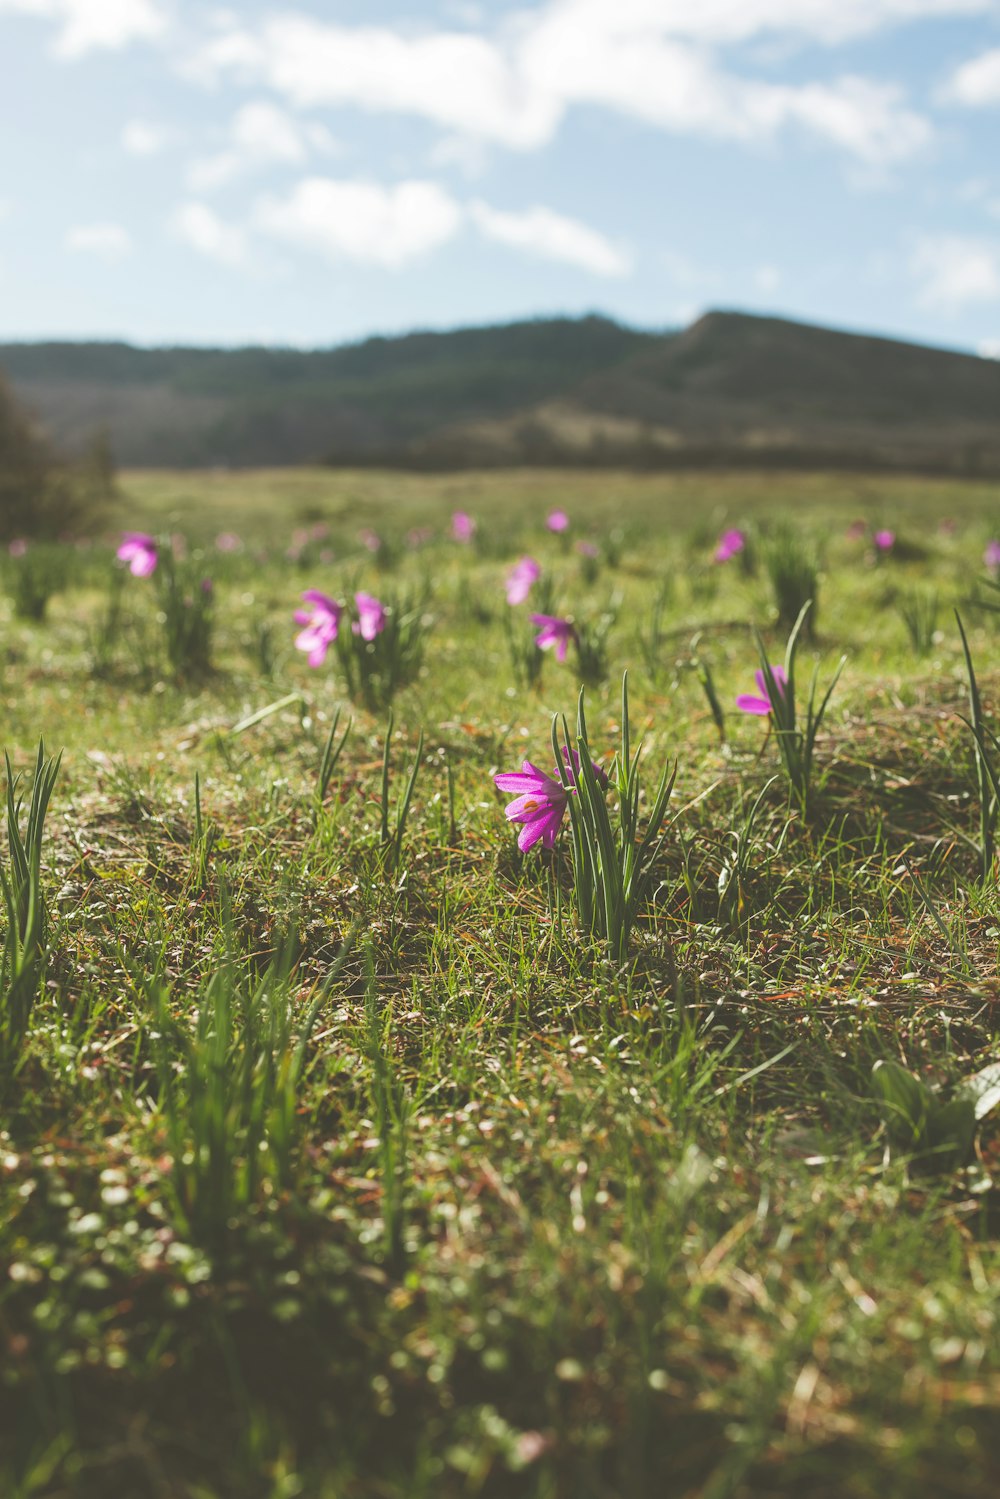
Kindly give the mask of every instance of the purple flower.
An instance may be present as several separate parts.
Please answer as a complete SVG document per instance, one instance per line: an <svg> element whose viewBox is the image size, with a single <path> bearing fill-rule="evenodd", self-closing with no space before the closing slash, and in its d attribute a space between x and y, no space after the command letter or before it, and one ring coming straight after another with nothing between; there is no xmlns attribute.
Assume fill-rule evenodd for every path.
<svg viewBox="0 0 1000 1499"><path fill-rule="evenodd" d="M600 555L598 546L594 543L586 540L581 540L576 543L576 550L580 555L590 559L597 559Z"/></svg>
<svg viewBox="0 0 1000 1499"><path fill-rule="evenodd" d="M379 535L368 527L360 532L360 539L363 546L373 554L377 554L382 549L382 540Z"/></svg>
<svg viewBox="0 0 1000 1499"><path fill-rule="evenodd" d="M575 628L568 619L542 614L531 614L531 623L540 626L540 631L534 642L539 649L544 650L553 647L556 659L561 663L565 661L570 641L577 639Z"/></svg>
<svg viewBox="0 0 1000 1499"><path fill-rule="evenodd" d="M744 550L746 540L745 535L740 529L732 528L723 532L716 549L714 556L715 561L721 563L725 562Z"/></svg>
<svg viewBox="0 0 1000 1499"><path fill-rule="evenodd" d="M365 592L358 592L354 596L359 618L352 626L353 632L360 635L367 642L373 641L385 628L386 616L384 608L378 599Z"/></svg>
<svg viewBox="0 0 1000 1499"><path fill-rule="evenodd" d="M118 560L128 563L131 574L138 577L147 577L155 571L158 559L157 544L150 535L143 533L125 532L116 554Z"/></svg>
<svg viewBox="0 0 1000 1499"><path fill-rule="evenodd" d="M766 716L772 712L772 704L768 692L768 684L764 672L761 668L755 672L755 680L761 695L743 694L736 697L736 704L741 711L758 716ZM770 669L780 696L784 697L784 691L787 681L786 669L779 665L773 665Z"/></svg>
<svg viewBox="0 0 1000 1499"><path fill-rule="evenodd" d="M1000 567L1000 541L994 540L990 540L987 544L984 552L983 559L986 566L993 568Z"/></svg>
<svg viewBox="0 0 1000 1499"><path fill-rule="evenodd" d="M464 543L472 542L476 529L476 522L470 515L462 511L455 511L452 517L452 535L455 540Z"/></svg>
<svg viewBox="0 0 1000 1499"><path fill-rule="evenodd" d="M303 600L311 606L309 610L297 610L294 616L297 623L304 627L295 639L295 648L308 652L308 664L314 668L322 665L329 648L337 639L343 606L318 590L308 590L302 593Z"/></svg>
<svg viewBox="0 0 1000 1499"><path fill-rule="evenodd" d="M223 532L216 537L215 546L218 551L224 553L233 553L242 550L242 542L239 536L231 532Z"/></svg>
<svg viewBox="0 0 1000 1499"><path fill-rule="evenodd" d="M501 773L494 776L494 783L500 791L518 794L505 810L508 821L523 824L518 837L518 846L523 853L540 840L544 847L553 847L566 807L568 796L567 790L553 777L542 772L529 761L524 761L520 772Z"/></svg>
<svg viewBox="0 0 1000 1499"><path fill-rule="evenodd" d="M557 534L565 532L569 527L570 522L567 513L561 509L555 509L547 516L546 525L549 531Z"/></svg>
<svg viewBox="0 0 1000 1499"><path fill-rule="evenodd" d="M19 558L25 556L29 549L28 543L25 538L16 538L10 542L8 549L9 555L14 558Z"/></svg>
<svg viewBox="0 0 1000 1499"><path fill-rule="evenodd" d="M494 776L494 782L499 790L517 795L504 811L509 822L523 824L518 838L518 847L523 853L540 841L544 847L553 848L572 788L567 789L554 776L545 774L529 761L524 761L520 772L501 773ZM609 779L601 766L593 764L595 775L605 789ZM575 766L579 765L579 754L564 747L563 753L568 762L571 753Z"/></svg>
<svg viewBox="0 0 1000 1499"><path fill-rule="evenodd" d="M888 553L894 546L896 538L895 534L892 530L886 529L882 529L874 533L874 543L877 550L882 553Z"/></svg>
<svg viewBox="0 0 1000 1499"><path fill-rule="evenodd" d="M506 597L508 604L514 606L523 603L527 598L535 582L537 582L541 574L541 567L533 558L525 556L520 559L508 575L506 586Z"/></svg>

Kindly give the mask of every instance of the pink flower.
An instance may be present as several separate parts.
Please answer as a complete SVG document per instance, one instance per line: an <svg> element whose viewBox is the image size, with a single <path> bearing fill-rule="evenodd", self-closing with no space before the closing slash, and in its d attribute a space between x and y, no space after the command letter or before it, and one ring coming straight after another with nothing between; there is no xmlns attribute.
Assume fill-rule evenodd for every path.
<svg viewBox="0 0 1000 1499"><path fill-rule="evenodd" d="M846 537L850 540L859 540L863 539L867 531L866 523L862 520L856 520L849 525L846 531Z"/></svg>
<svg viewBox="0 0 1000 1499"><path fill-rule="evenodd" d="M761 668L755 672L755 680L761 695L743 694L736 697L736 704L741 711L758 716L766 716L772 712L772 704L768 692L768 684L764 672ZM787 675L785 669L778 664L770 667L779 695L784 696L784 690L787 683Z"/></svg>
<svg viewBox="0 0 1000 1499"><path fill-rule="evenodd" d="M882 553L888 553L894 546L896 538L895 534L892 530L886 529L882 529L874 533L874 543L877 550Z"/></svg>
<svg viewBox="0 0 1000 1499"><path fill-rule="evenodd" d="M379 535L369 528L365 528L360 534L360 539L364 547L372 553L375 554L379 552L382 546L382 540Z"/></svg>
<svg viewBox="0 0 1000 1499"><path fill-rule="evenodd" d="M295 639L296 649L308 652L308 664L314 668L322 665L330 646L337 638L343 606L318 590L308 590L302 593L303 600L311 606L309 610L297 610L294 617L297 623L304 627Z"/></svg>
<svg viewBox="0 0 1000 1499"><path fill-rule="evenodd" d="M576 550L580 555L590 559L597 559L600 555L598 546L591 541L581 540L576 543Z"/></svg>
<svg viewBox="0 0 1000 1499"><path fill-rule="evenodd" d="M714 556L715 561L721 563L725 562L744 550L746 538L744 533L740 529L732 528L723 532L716 549Z"/></svg>
<svg viewBox="0 0 1000 1499"><path fill-rule="evenodd" d="M506 586L506 597L508 604L515 606L525 602L535 582L537 582L541 574L541 567L533 558L525 556L520 559L508 575Z"/></svg>
<svg viewBox="0 0 1000 1499"><path fill-rule="evenodd" d="M352 626L353 632L360 635L367 642L373 641L385 628L386 618L385 610L379 600L366 592L358 592L354 596L359 618Z"/></svg>
<svg viewBox="0 0 1000 1499"><path fill-rule="evenodd" d="M519 793L504 811L508 821L523 824L518 837L518 847L524 852L540 841L544 847L553 847L566 808L568 793L558 781L541 771L529 761L524 761L520 772L502 773L494 776L495 784L500 791Z"/></svg>
<svg viewBox="0 0 1000 1499"><path fill-rule="evenodd" d="M539 633L535 638L534 644L543 651L553 646L556 659L561 663L565 661L570 641L576 640L576 632L572 623L567 619L543 614L532 614L530 618L532 623L540 627Z"/></svg>
<svg viewBox="0 0 1000 1499"><path fill-rule="evenodd" d="M508 821L523 824L518 839L518 846L523 853L540 841L544 847L553 848L572 789L567 790L555 777L542 772L529 761L524 761L520 772L502 773L493 776L498 790L518 795L504 810ZM608 785L608 777L603 768L592 762L595 775L603 788ZM575 765L579 766L579 754L573 750L572 757ZM563 755L569 761L569 752L564 747Z"/></svg>
<svg viewBox="0 0 1000 1499"><path fill-rule="evenodd" d="M14 558L19 558L27 554L29 547L26 538L16 538L10 542L8 549L9 555Z"/></svg>
<svg viewBox="0 0 1000 1499"><path fill-rule="evenodd" d="M547 516L546 525L549 531L557 534L563 533L569 528L570 522L567 513L561 509L555 509Z"/></svg>
<svg viewBox="0 0 1000 1499"><path fill-rule="evenodd" d="M989 567L994 568L1000 567L1000 541L992 540L987 543L983 556L984 563Z"/></svg>
<svg viewBox="0 0 1000 1499"><path fill-rule="evenodd" d="M125 532L116 554L118 560L128 563L131 574L138 577L147 577L155 571L158 559L157 545L154 539L146 533Z"/></svg>
<svg viewBox="0 0 1000 1499"><path fill-rule="evenodd" d="M223 532L216 537L215 546L218 551L224 553L233 553L242 550L242 542L239 536L231 532Z"/></svg>
<svg viewBox="0 0 1000 1499"><path fill-rule="evenodd" d="M472 541L476 531L476 522L470 515L462 511L455 511L452 517L452 535L455 540L462 543L468 543Z"/></svg>

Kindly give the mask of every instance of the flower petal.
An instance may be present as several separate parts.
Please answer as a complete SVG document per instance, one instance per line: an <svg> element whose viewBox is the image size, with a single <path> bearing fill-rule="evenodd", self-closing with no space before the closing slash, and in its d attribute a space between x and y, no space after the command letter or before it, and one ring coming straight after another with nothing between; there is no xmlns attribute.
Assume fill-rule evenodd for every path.
<svg viewBox="0 0 1000 1499"><path fill-rule="evenodd" d="M772 712L769 699L756 697L750 694L742 694L736 697L736 705L741 711L760 716L767 716Z"/></svg>
<svg viewBox="0 0 1000 1499"><path fill-rule="evenodd" d="M518 840L518 847L524 853L537 842L541 841L544 847L553 848L564 812L564 805L548 807L543 814L525 823Z"/></svg>

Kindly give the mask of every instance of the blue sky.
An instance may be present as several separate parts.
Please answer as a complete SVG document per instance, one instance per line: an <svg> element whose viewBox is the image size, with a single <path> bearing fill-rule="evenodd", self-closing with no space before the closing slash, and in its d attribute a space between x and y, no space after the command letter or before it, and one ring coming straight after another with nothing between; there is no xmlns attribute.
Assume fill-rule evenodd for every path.
<svg viewBox="0 0 1000 1499"><path fill-rule="evenodd" d="M121 337L141 342L325 345L380 332L599 310L643 327L677 326L713 306L758 310L1000 355L1000 0L435 0L248 0L225 9L194 0L0 0L0 338Z"/></svg>

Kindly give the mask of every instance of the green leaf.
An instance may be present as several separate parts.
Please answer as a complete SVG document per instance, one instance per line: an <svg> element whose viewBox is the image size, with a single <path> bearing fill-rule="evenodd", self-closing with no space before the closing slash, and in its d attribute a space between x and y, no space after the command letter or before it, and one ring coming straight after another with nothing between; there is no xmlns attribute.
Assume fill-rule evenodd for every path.
<svg viewBox="0 0 1000 1499"><path fill-rule="evenodd" d="M975 1119L979 1121L987 1117L1000 1103L1000 1063L992 1063L964 1081L960 1089L961 1096L970 1100L974 1108Z"/></svg>
<svg viewBox="0 0 1000 1499"><path fill-rule="evenodd" d="M956 1097L946 1104L935 1104L927 1121L926 1140L928 1149L934 1152L939 1165L959 1164L965 1160L971 1150L976 1127L976 1115L973 1101L966 1097Z"/></svg>
<svg viewBox="0 0 1000 1499"><path fill-rule="evenodd" d="M875 1063L871 1075L872 1092L879 1103L883 1119L891 1136L911 1147L923 1142L929 1117L935 1107L934 1095L924 1083L900 1064L893 1061L880 1060Z"/></svg>

